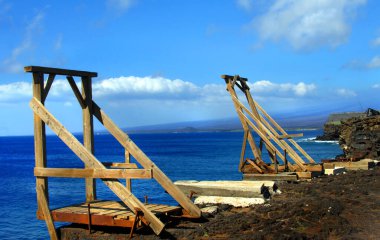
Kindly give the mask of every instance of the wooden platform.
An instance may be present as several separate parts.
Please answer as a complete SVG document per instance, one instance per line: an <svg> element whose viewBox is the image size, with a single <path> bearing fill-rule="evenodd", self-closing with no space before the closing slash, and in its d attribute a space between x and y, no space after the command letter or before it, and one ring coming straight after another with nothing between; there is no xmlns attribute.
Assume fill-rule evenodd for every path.
<svg viewBox="0 0 380 240"><path fill-rule="evenodd" d="M90 212L91 218L89 218L88 209L88 203L83 203L69 206L55 209L51 211L53 220L59 222L66 222L82 224L89 224L90 219L91 225L106 226L128 227L132 227L136 215L122 202L112 201L98 201L96 202L90 203ZM182 208L178 206L173 206L157 204L145 204L146 207L156 215L169 214L176 214L181 213ZM45 220L43 214L37 213L37 218L40 220Z"/></svg>

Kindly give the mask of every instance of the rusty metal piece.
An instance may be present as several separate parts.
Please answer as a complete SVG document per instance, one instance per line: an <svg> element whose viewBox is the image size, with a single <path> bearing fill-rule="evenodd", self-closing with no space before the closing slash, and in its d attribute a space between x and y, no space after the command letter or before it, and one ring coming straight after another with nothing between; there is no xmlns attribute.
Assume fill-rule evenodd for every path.
<svg viewBox="0 0 380 240"><path fill-rule="evenodd" d="M198 193L194 192L196 191L191 190L189 195L189 199L192 199L193 195Z"/></svg>
<svg viewBox="0 0 380 240"><path fill-rule="evenodd" d="M136 208L134 210L135 216L135 220L134 218L133 224L130 231L129 239L132 239L134 231L140 219L141 213L142 213L141 210L142 209Z"/></svg>
<svg viewBox="0 0 380 240"><path fill-rule="evenodd" d="M88 231L90 235L91 233L91 216L90 203L87 204L88 214Z"/></svg>

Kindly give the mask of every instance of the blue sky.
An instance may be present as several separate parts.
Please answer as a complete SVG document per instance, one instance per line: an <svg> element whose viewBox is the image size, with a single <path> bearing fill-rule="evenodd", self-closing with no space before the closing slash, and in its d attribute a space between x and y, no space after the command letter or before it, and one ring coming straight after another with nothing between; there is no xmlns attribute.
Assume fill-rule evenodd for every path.
<svg viewBox="0 0 380 240"><path fill-rule="evenodd" d="M33 65L92 71L99 72L99 77L94 79L94 99L121 127L127 127L184 121L192 121L236 117L231 100L220 77L221 73L248 77L254 98L273 115L325 115L331 112L352 111L364 111L367 107L380 108L380 21L378 17L380 2L373 0L271 0L243 0L175 1L159 0L57 1L12 1L0 0L0 108L0 135L28 135L33 133L32 116L28 103L31 98L31 75L23 72L23 66ZM72 131L81 131L81 111L66 81L58 79L54 83L46 104L49 110Z"/></svg>

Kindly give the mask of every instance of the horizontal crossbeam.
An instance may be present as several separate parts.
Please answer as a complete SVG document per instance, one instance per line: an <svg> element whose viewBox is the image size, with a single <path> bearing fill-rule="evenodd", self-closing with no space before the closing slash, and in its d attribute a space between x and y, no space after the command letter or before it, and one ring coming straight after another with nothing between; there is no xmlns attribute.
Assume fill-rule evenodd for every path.
<svg viewBox="0 0 380 240"><path fill-rule="evenodd" d="M91 178L114 179L127 178L132 179L148 179L152 178L152 173L151 169L86 169L64 168L47 168L36 167L34 170L34 175L37 177L53 177L76 178Z"/></svg>
<svg viewBox="0 0 380 240"><path fill-rule="evenodd" d="M24 67L24 69L25 72L36 72L48 74L52 74L69 76L88 77L97 77L98 74L96 72L92 72L73 70L63 69L57 68L53 68L37 66L28 66Z"/></svg>

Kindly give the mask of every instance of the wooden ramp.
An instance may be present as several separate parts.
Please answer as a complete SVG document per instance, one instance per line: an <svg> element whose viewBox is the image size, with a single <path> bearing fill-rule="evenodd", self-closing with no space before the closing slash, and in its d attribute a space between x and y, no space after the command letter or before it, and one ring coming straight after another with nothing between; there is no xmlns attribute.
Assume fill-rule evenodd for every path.
<svg viewBox="0 0 380 240"><path fill-rule="evenodd" d="M54 221L61 222L67 222L97 226L129 227L132 227L136 220L136 216L135 212L129 209L123 202L117 201L98 201L91 203L83 203L51 210L51 214ZM178 206L173 206L158 204L144 204L146 208L157 216L171 214L180 215L182 208ZM37 219L44 220L44 215L39 214Z"/></svg>
<svg viewBox="0 0 380 240"><path fill-rule="evenodd" d="M136 216L141 212L140 217L141 221L151 228L157 235L161 233L165 226L150 207L152 205L145 205L133 195L130 179L144 179L149 178L154 179L161 185L163 189L175 199L183 209L184 215L196 218L201 216L201 210L184 194L178 188L130 138L127 134L120 129L103 110L92 99L92 78L97 76L97 72L92 72L33 66L23 68L27 72L33 73L33 97L30 102L30 106L34 113L35 170L37 196L38 206L37 215L46 221L51 239L58 239L53 220L58 219L49 209L48 177L69 178L85 178L85 196L86 202L92 202L96 200L96 189L95 178L100 179ZM56 119L46 108L45 103L56 76L64 76L70 86L82 109L83 129L83 144ZM48 168L47 163L45 126L46 125L72 150L85 165L84 169L66 168ZM99 121L120 144L124 151L125 163L106 163L102 162L94 156L94 139L93 116ZM78 87L79 83L75 82L74 77L80 78L81 91ZM126 180L126 185L122 184L119 179ZM136 163L131 163L131 156L135 159ZM136 164L140 164L141 168Z"/></svg>
<svg viewBox="0 0 380 240"><path fill-rule="evenodd" d="M248 79L238 76L222 75L221 78L223 78L227 86L227 90L230 94L235 108L244 130L244 135L240 159L239 170L244 174L250 174L250 178L255 175L264 174L268 175L264 179L271 179L269 175L274 175L283 172L297 172L296 177L305 178L311 177L311 174L304 174L304 172L317 172L322 173L322 166L314 161L293 138L303 136L303 134L288 134L252 97L248 83ZM246 99L248 107L239 100L235 87L239 88ZM255 158L251 159L245 157L246 154L247 142ZM263 161L263 151L268 153L271 163L267 163ZM253 132L257 134L260 138L258 146L255 141ZM279 179L279 176L274 176L274 179ZM290 178L287 174L285 178Z"/></svg>

